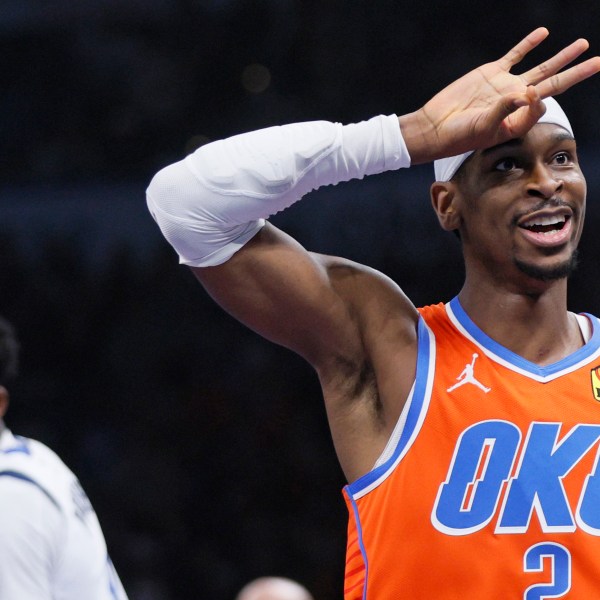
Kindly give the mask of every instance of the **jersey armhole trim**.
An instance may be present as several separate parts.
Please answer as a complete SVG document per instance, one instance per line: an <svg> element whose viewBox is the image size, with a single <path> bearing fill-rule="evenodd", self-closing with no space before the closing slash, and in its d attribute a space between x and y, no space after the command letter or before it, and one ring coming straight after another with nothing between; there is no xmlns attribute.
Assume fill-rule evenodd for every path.
<svg viewBox="0 0 600 600"><path fill-rule="evenodd" d="M434 335L421 315L418 322L418 348L415 380L410 394L384 451L371 471L354 482L347 485L346 489L349 496L354 499L360 498L379 485L389 476L406 454L414 442L421 428L428 410L434 378L436 350Z"/></svg>

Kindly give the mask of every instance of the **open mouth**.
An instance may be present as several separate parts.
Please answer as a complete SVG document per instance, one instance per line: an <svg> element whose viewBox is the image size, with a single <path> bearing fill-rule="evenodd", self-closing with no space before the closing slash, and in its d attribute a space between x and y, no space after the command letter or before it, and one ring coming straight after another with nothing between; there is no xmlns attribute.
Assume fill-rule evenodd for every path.
<svg viewBox="0 0 600 600"><path fill-rule="evenodd" d="M563 229L572 216L565 214L560 215L546 216L541 215L535 216L519 224L520 227L534 233L550 235L555 234Z"/></svg>
<svg viewBox="0 0 600 600"><path fill-rule="evenodd" d="M517 224L523 234L528 241L538 247L549 249L553 248L556 249L563 247L572 238L573 232L573 213L568 209L560 209L552 212L548 211L541 211L522 218Z"/></svg>

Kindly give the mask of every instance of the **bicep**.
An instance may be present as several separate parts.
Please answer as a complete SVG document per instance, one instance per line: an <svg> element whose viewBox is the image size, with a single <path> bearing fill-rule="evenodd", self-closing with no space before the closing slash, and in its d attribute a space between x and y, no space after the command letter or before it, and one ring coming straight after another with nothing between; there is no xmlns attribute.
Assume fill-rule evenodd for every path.
<svg viewBox="0 0 600 600"><path fill-rule="evenodd" d="M43 600L52 598L51 582L54 565L57 558L57 547L61 533L61 513L40 490L30 483L3 476L0 483L0 598L19 598L19 600Z"/></svg>
<svg viewBox="0 0 600 600"><path fill-rule="evenodd" d="M348 306L348 300L341 295L332 282L326 265L320 256L308 252L291 237L267 223L258 234L226 263L215 267L192 268L193 272L211 296L228 312L240 321L267 339L291 349L303 356L314 365L327 355L342 347L351 350L359 338L357 325Z"/></svg>

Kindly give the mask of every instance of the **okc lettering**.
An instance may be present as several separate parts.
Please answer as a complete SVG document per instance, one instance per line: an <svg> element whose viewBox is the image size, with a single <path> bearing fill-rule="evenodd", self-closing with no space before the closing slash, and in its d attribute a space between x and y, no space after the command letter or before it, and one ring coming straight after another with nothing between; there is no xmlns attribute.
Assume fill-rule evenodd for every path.
<svg viewBox="0 0 600 600"><path fill-rule="evenodd" d="M446 480L440 486L432 513L432 523L437 530L449 535L467 535L483 529L497 515L495 533L522 533L527 532L534 510L544 532L572 532L578 527L593 535L600 536L600 480L598 450L600 435L600 425L580 424L561 436L561 423L531 423L524 441L518 427L507 421L491 420L478 423L465 430L458 439ZM582 484L575 515L574 516L561 481L582 458L592 451L596 454L593 467Z"/></svg>

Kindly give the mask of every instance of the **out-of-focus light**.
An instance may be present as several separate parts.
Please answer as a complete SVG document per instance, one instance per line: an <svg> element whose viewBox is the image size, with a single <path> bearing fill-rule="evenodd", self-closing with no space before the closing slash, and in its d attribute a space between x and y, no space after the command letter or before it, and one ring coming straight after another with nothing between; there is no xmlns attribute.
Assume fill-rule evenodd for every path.
<svg viewBox="0 0 600 600"><path fill-rule="evenodd" d="M241 82L244 89L253 94L259 94L265 91L269 86L271 82L271 75L270 71L265 65L254 63L245 67L241 76Z"/></svg>

